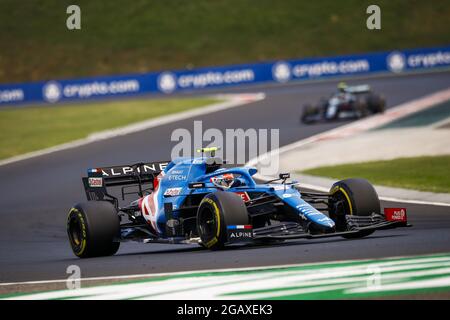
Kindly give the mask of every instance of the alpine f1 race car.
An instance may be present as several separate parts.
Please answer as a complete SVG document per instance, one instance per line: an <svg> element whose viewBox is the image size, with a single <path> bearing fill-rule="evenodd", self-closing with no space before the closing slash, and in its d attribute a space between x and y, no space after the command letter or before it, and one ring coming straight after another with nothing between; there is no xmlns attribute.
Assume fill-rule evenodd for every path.
<svg viewBox="0 0 450 320"><path fill-rule="evenodd" d="M191 158L178 158L169 162L140 163L132 165L88 169L88 175L82 179L88 201L75 204L68 213L67 230L71 247L75 255L81 258L112 255L119 249L120 242L132 240L146 243L197 244L212 250L220 249L227 245L238 243L272 243L290 239L314 239L338 236L346 238L358 238L367 236L377 230L408 226L405 209L393 209L386 214L381 213L378 195L370 183L362 179L349 179L336 182L328 193L300 192L297 181L288 182L290 174L280 174L277 179L260 184L251 177L258 171L252 167L235 167L225 168L223 161L215 156L216 148L201 148L201 157ZM133 196L135 200L123 206L119 206L119 198L111 192L117 186L123 202L126 196Z"/></svg>
<svg viewBox="0 0 450 320"><path fill-rule="evenodd" d="M304 123L310 123L348 119L357 119L365 117L372 114L383 113L385 109L386 102L383 96L373 93L369 85L348 86L342 82L338 84L338 91L330 96L328 99L323 99L316 105L305 105L300 120Z"/></svg>

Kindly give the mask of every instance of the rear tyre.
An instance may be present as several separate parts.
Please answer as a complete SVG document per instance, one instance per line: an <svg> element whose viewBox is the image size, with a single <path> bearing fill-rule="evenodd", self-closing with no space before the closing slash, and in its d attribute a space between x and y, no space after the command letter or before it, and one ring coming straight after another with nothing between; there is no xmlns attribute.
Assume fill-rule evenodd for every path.
<svg viewBox="0 0 450 320"><path fill-rule="evenodd" d="M330 216L336 223L337 227L343 231L342 229L346 228L345 215L368 216L372 215L373 213L380 214L380 203L377 192L371 184L365 179L352 178L336 182L331 188L330 193L332 198L342 204L342 208L336 207L330 208ZM345 238L359 238L367 236L373 233L373 229L356 234L342 236Z"/></svg>
<svg viewBox="0 0 450 320"><path fill-rule="evenodd" d="M120 243L114 240L120 235L120 222L115 208L110 202L102 201L91 201L77 204L69 211L67 221L67 229L69 241L73 252L77 257L84 258L102 256L109 256L114 254L119 250Z"/></svg>
<svg viewBox="0 0 450 320"><path fill-rule="evenodd" d="M366 102L362 100L359 100L354 102L355 110L357 113L357 118L363 118L367 116L368 110L368 106Z"/></svg>
<svg viewBox="0 0 450 320"><path fill-rule="evenodd" d="M379 113L383 113L385 110L386 101L385 100L382 96L374 94L370 94L367 98L366 101L368 108L369 111L374 114Z"/></svg>
<svg viewBox="0 0 450 320"><path fill-rule="evenodd" d="M249 224L249 219L247 210L243 200L240 196L234 193L221 191L218 191L213 193L206 195L200 203L197 213L197 231L204 247L213 250L222 249L227 241L227 225L245 225Z"/></svg>

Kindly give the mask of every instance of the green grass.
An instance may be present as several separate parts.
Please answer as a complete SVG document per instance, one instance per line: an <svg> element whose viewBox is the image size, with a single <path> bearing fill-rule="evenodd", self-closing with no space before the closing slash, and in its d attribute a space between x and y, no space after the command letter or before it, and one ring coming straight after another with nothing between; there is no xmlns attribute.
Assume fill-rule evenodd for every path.
<svg viewBox="0 0 450 320"><path fill-rule="evenodd" d="M83 138L92 133L118 127L156 117L199 107L219 101L214 99L204 98L192 98L188 99L127 100L115 102L102 102L73 105L64 105L44 107L30 107L18 109L8 109L0 110L0 159L2 159Z"/></svg>
<svg viewBox="0 0 450 320"><path fill-rule="evenodd" d="M450 32L447 21L450 14L450 1L436 0L427 1L413 0L380 0L376 2L381 8L382 30L369 31L366 27L366 8L374 1L366 0L323 0L319 1L299 0L214 0L168 0L111 0L107 1L75 0L0 0L0 82L9 82L151 71L155 70L192 67L315 56L329 55L449 44ZM69 31L66 27L66 7L71 4L78 4L81 8L81 30Z"/></svg>
<svg viewBox="0 0 450 320"><path fill-rule="evenodd" d="M387 161L377 161L361 163L322 167L303 171L303 173L312 175L329 177L337 179L343 179L351 177L358 177L367 179L373 184L426 191L450 193L450 154L443 156L403 158Z"/></svg>

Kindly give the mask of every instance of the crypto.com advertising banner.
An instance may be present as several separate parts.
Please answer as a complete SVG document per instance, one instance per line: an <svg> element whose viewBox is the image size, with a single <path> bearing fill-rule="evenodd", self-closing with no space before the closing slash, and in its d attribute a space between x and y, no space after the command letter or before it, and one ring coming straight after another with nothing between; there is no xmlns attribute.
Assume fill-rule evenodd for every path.
<svg viewBox="0 0 450 320"><path fill-rule="evenodd" d="M130 96L142 94L155 94L159 93L168 94L184 91L268 82L286 83L290 81L316 79L337 76L346 76L385 72L401 73L409 71L430 69L450 66L450 46L442 47L415 49L331 57L279 61L264 63L202 68L190 70L172 71L166 71L132 75L95 77L82 79L64 80L52 80L44 82L39 82L12 84L0 84L0 105L36 103L52 103L93 99Z"/></svg>

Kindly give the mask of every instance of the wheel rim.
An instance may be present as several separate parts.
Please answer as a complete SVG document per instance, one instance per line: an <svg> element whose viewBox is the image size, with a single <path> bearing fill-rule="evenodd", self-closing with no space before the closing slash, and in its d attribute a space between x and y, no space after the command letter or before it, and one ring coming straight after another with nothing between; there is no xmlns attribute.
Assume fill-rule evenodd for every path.
<svg viewBox="0 0 450 320"><path fill-rule="evenodd" d="M205 238L208 239L212 238L215 234L217 229L217 224L215 212L210 208L206 205L205 207L201 209L199 217L199 226L200 236Z"/></svg>
<svg viewBox="0 0 450 320"><path fill-rule="evenodd" d="M69 236L72 244L73 244L77 247L81 244L82 240L82 229L80 221L76 218L72 217L69 222Z"/></svg>
<svg viewBox="0 0 450 320"><path fill-rule="evenodd" d="M346 218L345 220L345 215L350 213L349 203L348 203L347 199L343 193L339 191L333 194L333 196L336 202L341 202L343 207L339 208L335 208L339 210L330 215L330 218L335 222L337 230L341 231L345 231L347 229ZM343 212L339 211L343 209Z"/></svg>

